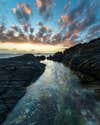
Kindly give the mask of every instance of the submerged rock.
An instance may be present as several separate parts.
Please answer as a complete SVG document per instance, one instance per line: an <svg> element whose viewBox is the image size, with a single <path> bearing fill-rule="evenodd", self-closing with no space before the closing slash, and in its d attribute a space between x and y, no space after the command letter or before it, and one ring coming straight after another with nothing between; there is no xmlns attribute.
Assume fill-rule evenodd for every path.
<svg viewBox="0 0 100 125"><path fill-rule="evenodd" d="M41 63L37 60L36 59L32 54L24 54L26 55L11 58L7 59L0 59L0 124L4 121L8 114L13 109L16 104L24 95L26 91L26 87L30 85L32 81L33 82L36 81L39 77L44 71L45 67L45 65Z"/></svg>

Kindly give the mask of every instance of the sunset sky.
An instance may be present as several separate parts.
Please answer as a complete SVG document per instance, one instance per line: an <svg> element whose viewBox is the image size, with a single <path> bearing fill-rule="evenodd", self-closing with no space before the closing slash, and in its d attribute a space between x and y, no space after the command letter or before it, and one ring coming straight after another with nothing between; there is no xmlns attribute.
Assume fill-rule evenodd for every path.
<svg viewBox="0 0 100 125"><path fill-rule="evenodd" d="M74 45L80 42L86 42L92 39L100 36L100 0L0 0L0 24L2 24L2 23L6 24L6 30L10 28L12 25L16 25L20 27L27 24L30 27L34 28L34 34L38 34L37 37L42 38L45 33L46 35L48 34L44 32L47 32L48 28L51 29L52 32L49 33L48 41L53 44L53 40L51 39L55 38L57 42L58 45L59 43L65 46L70 45ZM18 7L19 3L22 3L24 7L25 10L23 12L23 7ZM45 26L45 31L41 30L40 29L44 28ZM21 13L24 12L23 16L20 16ZM40 28L39 24L42 24L41 28ZM42 36L41 34L42 31ZM45 44L45 39L44 42Z"/></svg>

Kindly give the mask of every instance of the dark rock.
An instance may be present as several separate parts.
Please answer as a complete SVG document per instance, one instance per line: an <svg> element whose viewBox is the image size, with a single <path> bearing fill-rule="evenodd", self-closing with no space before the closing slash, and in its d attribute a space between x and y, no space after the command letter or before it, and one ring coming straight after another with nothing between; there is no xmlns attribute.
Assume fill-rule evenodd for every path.
<svg viewBox="0 0 100 125"><path fill-rule="evenodd" d="M45 66L45 65L39 62L40 61L36 59L36 57L31 54L24 54L26 55L11 58L5 59L0 59L0 124L4 121L7 116L11 111L17 103L24 95L26 91L26 87L28 86L33 82L38 79L40 75L44 72Z"/></svg>
<svg viewBox="0 0 100 125"><path fill-rule="evenodd" d="M58 52L56 53L52 56L47 57L48 60L53 60L54 61L61 62L63 57L63 56L62 52Z"/></svg>
<svg viewBox="0 0 100 125"><path fill-rule="evenodd" d="M62 62L66 65L70 67L75 71L78 71L85 75L90 76L97 80L100 80L100 38L96 39L91 41L92 42L81 44L79 44L69 49L64 51L63 56Z"/></svg>
<svg viewBox="0 0 100 125"><path fill-rule="evenodd" d="M67 49L62 53L57 53L51 57L49 57L47 58L55 61L61 62L67 66L68 66L73 70L81 73L88 76L100 81L100 38L96 38L98 39L95 39L87 43L81 44L81 43L77 45L70 48L71 49Z"/></svg>
<svg viewBox="0 0 100 125"><path fill-rule="evenodd" d="M37 60L38 59L40 61L42 61L46 59L46 57L44 56L35 56Z"/></svg>

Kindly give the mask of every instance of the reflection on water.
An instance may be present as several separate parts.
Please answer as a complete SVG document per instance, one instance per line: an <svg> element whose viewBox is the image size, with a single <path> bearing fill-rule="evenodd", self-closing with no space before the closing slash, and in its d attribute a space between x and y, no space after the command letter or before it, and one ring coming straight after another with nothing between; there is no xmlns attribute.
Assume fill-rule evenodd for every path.
<svg viewBox="0 0 100 125"><path fill-rule="evenodd" d="M75 75L67 68L62 65L64 64L57 63L50 61L46 60L43 62L47 65L44 73L36 82L31 84L32 85L27 88L27 92L26 94L19 102L15 108L10 114L8 117L2 125L100 125L99 116L100 118L99 109L99 103L95 100L93 95L95 91L91 90L83 89L79 86L79 81L76 75Z"/></svg>
<svg viewBox="0 0 100 125"><path fill-rule="evenodd" d="M0 52L0 59L6 58L15 57L21 55L23 54L3 54L5 53L1 54Z"/></svg>

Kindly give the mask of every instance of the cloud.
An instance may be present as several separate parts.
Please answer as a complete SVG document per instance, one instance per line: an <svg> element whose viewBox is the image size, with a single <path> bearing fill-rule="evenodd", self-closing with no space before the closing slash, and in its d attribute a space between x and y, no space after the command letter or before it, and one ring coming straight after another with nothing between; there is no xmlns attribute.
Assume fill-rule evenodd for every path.
<svg viewBox="0 0 100 125"><path fill-rule="evenodd" d="M61 33L55 33L52 37L52 41L51 39L52 43L58 43L62 42L62 40L63 38Z"/></svg>
<svg viewBox="0 0 100 125"><path fill-rule="evenodd" d="M36 0L36 4L40 14L46 19L49 19L52 15L51 9L52 9L53 4L53 0Z"/></svg>
<svg viewBox="0 0 100 125"><path fill-rule="evenodd" d="M87 33L86 38L88 41L94 39L95 37L99 37L100 35L100 24L97 24L93 26L88 30L88 35Z"/></svg>
<svg viewBox="0 0 100 125"><path fill-rule="evenodd" d="M37 35L39 37L43 37L43 35L46 35L51 33L52 31L52 29L48 26L44 26L42 23L42 26L41 24L38 32Z"/></svg>
<svg viewBox="0 0 100 125"><path fill-rule="evenodd" d="M65 12L70 8L72 1L71 0L67 0L65 5L64 6L64 12Z"/></svg>
<svg viewBox="0 0 100 125"><path fill-rule="evenodd" d="M53 28L52 28L49 26L45 25L41 22L38 22L36 29L36 31L34 31L35 29L31 26L30 21L31 16L33 12L31 6L25 3L18 3L16 7L12 9L12 11L17 20L21 25L21 29L20 31L18 27L11 27L13 28L15 32L19 32L20 35L22 33L28 36L29 34L34 35L35 38L39 40L39 42L48 43L54 44L57 43L61 43L65 45L71 46L79 42L79 40L84 39L90 39L94 37L94 36L98 36L99 33L100 35L100 23L97 25L96 26L97 19L96 15L97 11L96 11L98 7L96 6L100 6L100 1L98 5L98 2L96 2L100 0L87 0L89 1L83 0L78 0L78 2L76 6L72 7L73 3L73 0L66 0L66 4L65 4L63 9L64 9L63 13L59 19L58 26L61 28L55 33L53 32ZM36 0L36 5L40 14L46 19L49 19L52 15L53 10L52 9L54 4L54 0ZM39 27L39 31L38 29L37 27ZM52 24L52 22L49 23ZM52 21L54 20L49 20ZM86 37L81 37L84 36Z"/></svg>
<svg viewBox="0 0 100 125"><path fill-rule="evenodd" d="M61 16L59 22L58 22L61 29L61 32L65 34L66 37L64 38L72 40L74 42L79 38L81 33L88 29L90 27L97 22L96 12L98 4L97 6L97 2L96 2L93 0L92 2L88 0L89 1L81 0L80 0L79 5L75 8L73 9L69 12L68 13L66 9L66 13L63 13L65 14ZM69 0L70 3L71 0ZM65 10L65 7L64 8Z"/></svg>
<svg viewBox="0 0 100 125"><path fill-rule="evenodd" d="M15 15L17 19L20 24L25 24L29 23L30 17L32 13L32 9L31 8L28 4L22 3L18 3L17 7L12 9L13 14Z"/></svg>

